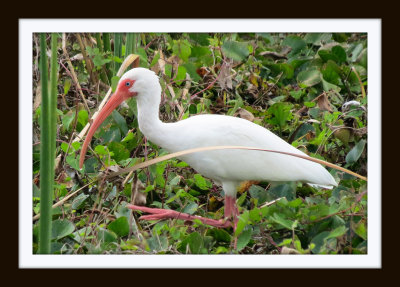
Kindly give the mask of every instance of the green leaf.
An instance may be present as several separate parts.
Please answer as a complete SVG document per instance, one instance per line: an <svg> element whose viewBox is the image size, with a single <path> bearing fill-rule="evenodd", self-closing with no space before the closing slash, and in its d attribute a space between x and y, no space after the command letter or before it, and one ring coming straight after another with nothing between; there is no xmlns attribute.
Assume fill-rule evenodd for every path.
<svg viewBox="0 0 400 287"><path fill-rule="evenodd" d="M66 78L64 81L64 94L65 96L68 92L71 86L71 80L70 78Z"/></svg>
<svg viewBox="0 0 400 287"><path fill-rule="evenodd" d="M189 57L191 53L191 47L190 43L186 40L174 40L174 43L172 49L173 49L173 53L176 55L185 62L187 62Z"/></svg>
<svg viewBox="0 0 400 287"><path fill-rule="evenodd" d="M64 115L62 119L62 123L65 129L69 131L70 125L74 119L75 117L75 112L73 111L69 111L68 113Z"/></svg>
<svg viewBox="0 0 400 287"><path fill-rule="evenodd" d="M206 46L210 44L208 39L209 37L210 36L206 33L189 33L189 37L194 41L200 44L201 45Z"/></svg>
<svg viewBox="0 0 400 287"><path fill-rule="evenodd" d="M130 153L128 149L121 143L115 142L111 142L110 144L109 142L108 148L113 154L112 158L117 162L119 162L122 160L124 160L130 157Z"/></svg>
<svg viewBox="0 0 400 287"><path fill-rule="evenodd" d="M339 62L339 58L330 51L328 50L322 49L318 51L318 54L323 61L326 62L329 60L331 60L335 62Z"/></svg>
<svg viewBox="0 0 400 287"><path fill-rule="evenodd" d="M175 78L175 83L176 81L179 85L180 84L184 82L183 80L185 80L187 71L185 67L183 66L179 66L178 69L177 74Z"/></svg>
<svg viewBox="0 0 400 287"><path fill-rule="evenodd" d="M185 207L183 211L181 212L189 214L194 214L198 208L198 204L197 204L193 202L191 203Z"/></svg>
<svg viewBox="0 0 400 287"><path fill-rule="evenodd" d="M301 71L297 76L297 80L301 88L309 87L313 86L321 82L321 72L316 69L311 69L309 70Z"/></svg>
<svg viewBox="0 0 400 287"><path fill-rule="evenodd" d="M85 110L80 110L78 114L78 121L82 126L83 128L88 122L88 112Z"/></svg>
<svg viewBox="0 0 400 287"><path fill-rule="evenodd" d="M246 210L238 217L238 222L237 227L235 232L235 236L236 236L240 235L243 230L248 223L249 219L249 212L250 211Z"/></svg>
<svg viewBox="0 0 400 287"><path fill-rule="evenodd" d="M282 45L289 46L292 48L290 55L294 55L299 53L300 51L306 47L306 43L301 37L293 35L290 35L286 37L282 43Z"/></svg>
<svg viewBox="0 0 400 287"><path fill-rule="evenodd" d="M357 161L361 155L365 147L366 141L363 139L358 142L346 156L346 161L348 164L352 164L356 162L358 162Z"/></svg>
<svg viewBox="0 0 400 287"><path fill-rule="evenodd" d="M76 159L74 154L67 156L66 161L70 166L76 170L80 170L79 165L79 161L77 157Z"/></svg>
<svg viewBox="0 0 400 287"><path fill-rule="evenodd" d="M207 180L199 174L195 174L194 177L194 179L196 186L203 190L207 190L212 187L212 186L211 182Z"/></svg>
<svg viewBox="0 0 400 287"><path fill-rule="evenodd" d="M115 93L118 83L120 79L118 76L113 76L111 79L111 84L112 92Z"/></svg>
<svg viewBox="0 0 400 287"><path fill-rule="evenodd" d="M307 33L304 38L304 39L307 43L312 44L318 46L322 45L322 42L325 42L331 38L331 34L329 33Z"/></svg>
<svg viewBox="0 0 400 287"><path fill-rule="evenodd" d="M125 236L129 234L129 225L127 217L123 216L122 216L111 222L107 227L108 229L112 231L120 237L121 237Z"/></svg>
<svg viewBox="0 0 400 287"><path fill-rule="evenodd" d="M342 46L337 45L337 46L332 47L332 54L336 56L338 58L338 62L341 63L345 62L347 60L347 56L345 51Z"/></svg>
<svg viewBox="0 0 400 287"><path fill-rule="evenodd" d="M293 118L293 114L291 113L291 109L294 105L282 102L279 102L274 104L267 110L268 114L272 115L273 117L267 121L272 124L277 125L281 128L285 126L287 121L291 120Z"/></svg>
<svg viewBox="0 0 400 287"><path fill-rule="evenodd" d="M299 100L303 94L303 90L293 90L288 93L296 100Z"/></svg>
<svg viewBox="0 0 400 287"><path fill-rule="evenodd" d="M186 68L186 69L190 76L192 80L196 81L196 82L201 80L202 78L197 74L196 70L196 66L192 63L189 62L182 65Z"/></svg>
<svg viewBox="0 0 400 287"><path fill-rule="evenodd" d="M148 58L146 52L147 51L143 48L141 47L137 49L137 54L138 54L140 59L139 64L140 62L140 67L148 68Z"/></svg>
<svg viewBox="0 0 400 287"><path fill-rule="evenodd" d="M76 210L82 208L83 204L89 196L89 195L83 193L81 194L74 199L72 205L72 209Z"/></svg>
<svg viewBox="0 0 400 287"><path fill-rule="evenodd" d="M156 53L154 57L153 58L152 63L151 61L150 67L152 67L157 63L160 58L160 53Z"/></svg>
<svg viewBox="0 0 400 287"><path fill-rule="evenodd" d="M118 111L114 110L112 113L112 116L114 120L120 129L122 133L123 134L127 134L129 129L128 128L125 120Z"/></svg>
<svg viewBox="0 0 400 287"><path fill-rule="evenodd" d="M231 58L236 61L241 61L248 57L249 53L249 51L247 47L247 43L240 42L234 41L225 41L222 46L222 50L226 57Z"/></svg>
<svg viewBox="0 0 400 287"><path fill-rule="evenodd" d="M193 232L182 241L178 248L179 251L183 253L186 253L187 251L187 246L189 246L189 253L192 254L199 254L203 246L203 241L201 235L197 232Z"/></svg>
<svg viewBox="0 0 400 287"><path fill-rule="evenodd" d="M290 79L293 77L294 73L294 69L290 64L284 63L276 63L278 64L272 63L265 63L265 65L269 67L275 76L282 74L281 78L284 79Z"/></svg>
<svg viewBox="0 0 400 287"><path fill-rule="evenodd" d="M97 236L98 240L106 243L117 242L117 237L114 233L102 228L100 228L100 229Z"/></svg>
<svg viewBox="0 0 400 287"><path fill-rule="evenodd" d="M340 69L334 61L329 60L324 66L322 70L321 70L324 80L325 80L335 85L338 85L339 83L340 75Z"/></svg>
<svg viewBox="0 0 400 287"><path fill-rule="evenodd" d="M362 219L361 221L352 227L353 231L359 236L363 239L366 240L367 240L367 229L364 221Z"/></svg>
<svg viewBox="0 0 400 287"><path fill-rule="evenodd" d="M52 222L52 239L54 239L58 240L71 234L72 234L75 228L74 224L68 220L66 219L59 219Z"/></svg>
<svg viewBox="0 0 400 287"><path fill-rule="evenodd" d="M249 190L249 194L250 194L252 198L254 198L258 200L258 204L260 205L266 202L268 197L268 195L265 189L260 186L256 185L252 185Z"/></svg>
<svg viewBox="0 0 400 287"><path fill-rule="evenodd" d="M252 233L252 229L250 226L246 226L246 227L240 235L237 240L237 251L239 251L246 247L249 242L251 238Z"/></svg>
<svg viewBox="0 0 400 287"><path fill-rule="evenodd" d="M271 217L270 219L275 222L290 230L292 230L297 224L296 222L283 218L280 214L276 213L274 213Z"/></svg>
<svg viewBox="0 0 400 287"><path fill-rule="evenodd" d="M223 229L213 228L207 230L207 235L209 235L213 237L217 242L225 242L230 243L231 241L231 235L225 230Z"/></svg>
<svg viewBox="0 0 400 287"><path fill-rule="evenodd" d="M340 226L330 232L330 234L325 238L327 239L332 238L336 238L341 236L346 233L347 229L343 224L342 226Z"/></svg>

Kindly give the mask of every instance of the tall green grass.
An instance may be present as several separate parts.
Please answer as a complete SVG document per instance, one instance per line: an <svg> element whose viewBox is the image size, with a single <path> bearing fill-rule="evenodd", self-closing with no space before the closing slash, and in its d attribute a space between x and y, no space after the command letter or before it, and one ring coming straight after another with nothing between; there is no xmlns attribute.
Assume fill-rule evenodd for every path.
<svg viewBox="0 0 400 287"><path fill-rule="evenodd" d="M122 33L114 33L114 56L115 56L122 60ZM114 69L114 75L117 73L121 65L121 63L115 62Z"/></svg>
<svg viewBox="0 0 400 287"><path fill-rule="evenodd" d="M51 36L51 60L50 83L50 91L49 93L48 73L46 49L46 36L43 32L40 36L40 68L42 93L41 124L41 140L40 163L40 187L41 191L40 206L40 212L41 214L39 232L39 254L49 254L51 251L51 236L52 202L53 193L54 173L55 152L56 144L56 130L57 120L56 116L57 100L57 72L58 68L57 61L57 34L53 33Z"/></svg>

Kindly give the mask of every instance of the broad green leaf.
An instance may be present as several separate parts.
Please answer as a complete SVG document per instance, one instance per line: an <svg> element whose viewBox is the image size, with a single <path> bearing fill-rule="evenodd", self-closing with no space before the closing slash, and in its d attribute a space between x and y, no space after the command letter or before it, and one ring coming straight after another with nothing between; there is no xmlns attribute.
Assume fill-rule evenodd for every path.
<svg viewBox="0 0 400 287"><path fill-rule="evenodd" d="M141 47L137 49L137 54L138 54L140 58L139 65L140 63L140 67L148 68L148 60L146 50L143 48Z"/></svg>
<svg viewBox="0 0 400 287"><path fill-rule="evenodd" d="M367 229L365 224L363 220L361 220L361 221L352 227L353 231L359 236L365 240L367 240Z"/></svg>
<svg viewBox="0 0 400 287"><path fill-rule="evenodd" d="M189 33L189 37L194 41L200 44L201 45L206 46L210 44L208 39L209 37L210 36L206 33Z"/></svg>
<svg viewBox="0 0 400 287"><path fill-rule="evenodd" d="M194 214L198 208L198 204L197 204L193 202L191 203L184 208L182 212L185 213L190 214Z"/></svg>
<svg viewBox="0 0 400 287"><path fill-rule="evenodd" d="M114 120L120 129L123 135L128 133L128 128L125 120L118 111L114 110L112 113L112 116Z"/></svg>
<svg viewBox="0 0 400 287"><path fill-rule="evenodd" d="M64 81L64 95L66 95L68 93L71 86L71 80L70 78L66 78Z"/></svg>
<svg viewBox="0 0 400 287"><path fill-rule="evenodd" d="M250 194L252 198L254 198L258 200L258 204L260 205L266 202L268 197L266 196L268 195L266 190L260 186L256 185L252 185L249 190L249 194Z"/></svg>
<svg viewBox="0 0 400 287"><path fill-rule="evenodd" d="M112 231L120 237L122 237L128 235L129 231L129 225L127 217L123 216L122 216L111 222L107 227L108 229Z"/></svg>
<svg viewBox="0 0 400 287"><path fill-rule="evenodd" d="M340 75L340 69L334 61L329 60L324 66L321 70L324 80L325 80L332 84L337 85L339 84Z"/></svg>
<svg viewBox="0 0 400 287"><path fill-rule="evenodd" d="M209 235L213 237L217 242L225 242L230 243L231 241L231 236L225 229L213 228L207 230L207 235Z"/></svg>
<svg viewBox="0 0 400 287"><path fill-rule="evenodd" d="M105 229L101 228L100 229L98 232L97 238L98 240L106 243L117 242L117 238L116 234Z"/></svg>
<svg viewBox="0 0 400 287"><path fill-rule="evenodd" d="M288 93L296 100L299 100L303 94L303 90L299 89L301 90L293 90Z"/></svg>
<svg viewBox="0 0 400 287"><path fill-rule="evenodd" d="M337 46L332 47L332 54L336 56L338 58L338 62L341 63L345 62L347 60L347 56L345 51L342 46L337 45Z"/></svg>
<svg viewBox="0 0 400 287"><path fill-rule="evenodd" d="M58 219L52 222L52 239L54 239L58 240L71 234L72 234L75 228L74 224L68 220L66 219Z"/></svg>
<svg viewBox="0 0 400 287"><path fill-rule="evenodd" d="M252 229L250 226L246 226L246 227L243 231L239 236L237 240L237 251L239 251L246 247L249 242L251 238L252 233Z"/></svg>
<svg viewBox="0 0 400 287"><path fill-rule="evenodd" d="M322 42L324 42L328 41L331 37L332 35L329 33L307 33L304 38L304 39L307 43L312 44L318 46L322 45Z"/></svg>
<svg viewBox="0 0 400 287"><path fill-rule="evenodd" d="M282 45L289 46L292 48L290 55L294 55L299 53L300 51L306 47L306 43L301 37L294 35L290 35L286 37L282 43Z"/></svg>
<svg viewBox="0 0 400 287"><path fill-rule="evenodd" d="M196 81L196 82L201 80L202 78L197 74L196 70L196 66L192 63L189 62L182 65L186 68L186 69L190 76L192 80Z"/></svg>
<svg viewBox="0 0 400 287"><path fill-rule="evenodd" d="M292 104L285 103L281 102L273 104L267 111L268 113L269 114L273 116L272 118L267 120L270 123L278 126L282 129L285 125L286 127L286 122L292 119L293 117L291 110L293 106Z"/></svg>
<svg viewBox="0 0 400 287"><path fill-rule="evenodd" d="M235 232L235 236L236 236L240 235L243 230L248 223L249 217L249 212L250 211L246 210L239 216L238 217L238 222L237 227Z"/></svg>
<svg viewBox="0 0 400 287"><path fill-rule="evenodd" d="M108 146L108 148L113 154L112 158L117 162L119 162L122 160L124 160L130 157L130 153L128 149L126 149L124 145L121 143L115 142L111 142Z"/></svg>
<svg viewBox="0 0 400 287"><path fill-rule="evenodd" d="M274 213L272 217L270 219L275 222L290 230L292 230L297 224L296 222L283 218L282 216L277 213Z"/></svg>
<svg viewBox="0 0 400 287"><path fill-rule="evenodd" d="M326 239L339 237L346 233L347 229L343 224L342 226L340 226L330 232L330 233L326 238Z"/></svg>
<svg viewBox="0 0 400 287"><path fill-rule="evenodd" d="M185 82L182 80L185 80L187 71L185 67L183 66L179 66L178 69L177 74L175 78L175 83L176 81L179 85L180 84Z"/></svg>
<svg viewBox="0 0 400 287"><path fill-rule="evenodd" d="M242 61L249 55L249 51L247 47L247 43L234 41L225 41L222 46L222 50L226 57L231 58L236 61Z"/></svg>
<svg viewBox="0 0 400 287"><path fill-rule="evenodd" d="M346 161L347 163L352 164L356 162L359 158L364 150L366 142L364 139L361 139L352 149L347 155L346 157Z"/></svg>
<svg viewBox="0 0 400 287"><path fill-rule="evenodd" d="M330 51L328 50L322 49L318 51L318 54L323 61L326 62L329 60L331 60L335 62L339 62L339 58L334 54Z"/></svg>
<svg viewBox="0 0 400 287"><path fill-rule="evenodd" d="M88 122L88 112L85 110L80 110L78 113L78 121L82 126L83 128Z"/></svg>
<svg viewBox="0 0 400 287"><path fill-rule="evenodd" d="M321 72L315 69L310 69L312 70L305 70L300 72L297 76L297 80L301 88L309 87L313 86L321 82Z"/></svg>
<svg viewBox="0 0 400 287"><path fill-rule="evenodd" d="M211 182L210 182L203 177L199 174L195 174L194 177L194 179L196 186L203 190L207 190L212 186Z"/></svg>
<svg viewBox="0 0 400 287"><path fill-rule="evenodd" d="M187 246L189 246L189 253L192 254L199 254L201 249L203 246L203 240L201 236L198 232L193 232L184 239L181 243L178 249L183 253L186 253L187 251Z"/></svg>
<svg viewBox="0 0 400 287"><path fill-rule="evenodd" d="M90 195L86 194L83 193L81 194L74 199L72 205L72 209L80 209L83 205L83 204L89 196Z"/></svg>
<svg viewBox="0 0 400 287"><path fill-rule="evenodd" d="M174 43L172 49L173 49L173 53L176 55L185 62L188 62L188 59L191 54L191 47L190 43L186 40L174 40Z"/></svg>
<svg viewBox="0 0 400 287"><path fill-rule="evenodd" d="M113 76L111 79L111 84L112 92L115 93L118 83L120 79L118 76Z"/></svg>
<svg viewBox="0 0 400 287"><path fill-rule="evenodd" d="M65 129L68 130L70 129L70 126L73 121L75 117L75 111L69 111L68 113L64 115L62 119L62 123Z"/></svg>

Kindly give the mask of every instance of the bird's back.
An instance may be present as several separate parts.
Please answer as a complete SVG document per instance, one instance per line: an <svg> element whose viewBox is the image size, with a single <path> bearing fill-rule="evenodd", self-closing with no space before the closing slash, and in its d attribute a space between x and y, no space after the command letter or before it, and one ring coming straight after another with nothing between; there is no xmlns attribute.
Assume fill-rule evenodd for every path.
<svg viewBox="0 0 400 287"><path fill-rule="evenodd" d="M259 151L241 150L220 150L194 153L181 158L200 173L219 182L230 181L238 182L248 180L259 180L275 182L290 181L300 181L325 186L336 185L335 181L326 169L319 164L299 158L281 154ZM235 117L219 115L198 115L179 122L166 124L166 133L160 142L155 142L170 152L174 152L197 147L229 145L254 147L306 155L298 150L265 128L246 120Z"/></svg>

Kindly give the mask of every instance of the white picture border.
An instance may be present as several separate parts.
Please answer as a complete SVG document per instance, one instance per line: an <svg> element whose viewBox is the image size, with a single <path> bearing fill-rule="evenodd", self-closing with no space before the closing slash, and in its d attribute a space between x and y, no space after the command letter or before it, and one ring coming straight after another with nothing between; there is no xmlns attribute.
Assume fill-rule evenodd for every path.
<svg viewBox="0 0 400 287"><path fill-rule="evenodd" d="M19 19L19 26L19 268L26 268L381 268L382 233L381 228L381 200L382 196L381 183L381 65L381 27L382 23L380 19L89 19ZM368 254L360 255L36 255L32 254L32 86L32 50L32 34L40 32L228 32L368 32Z"/></svg>

